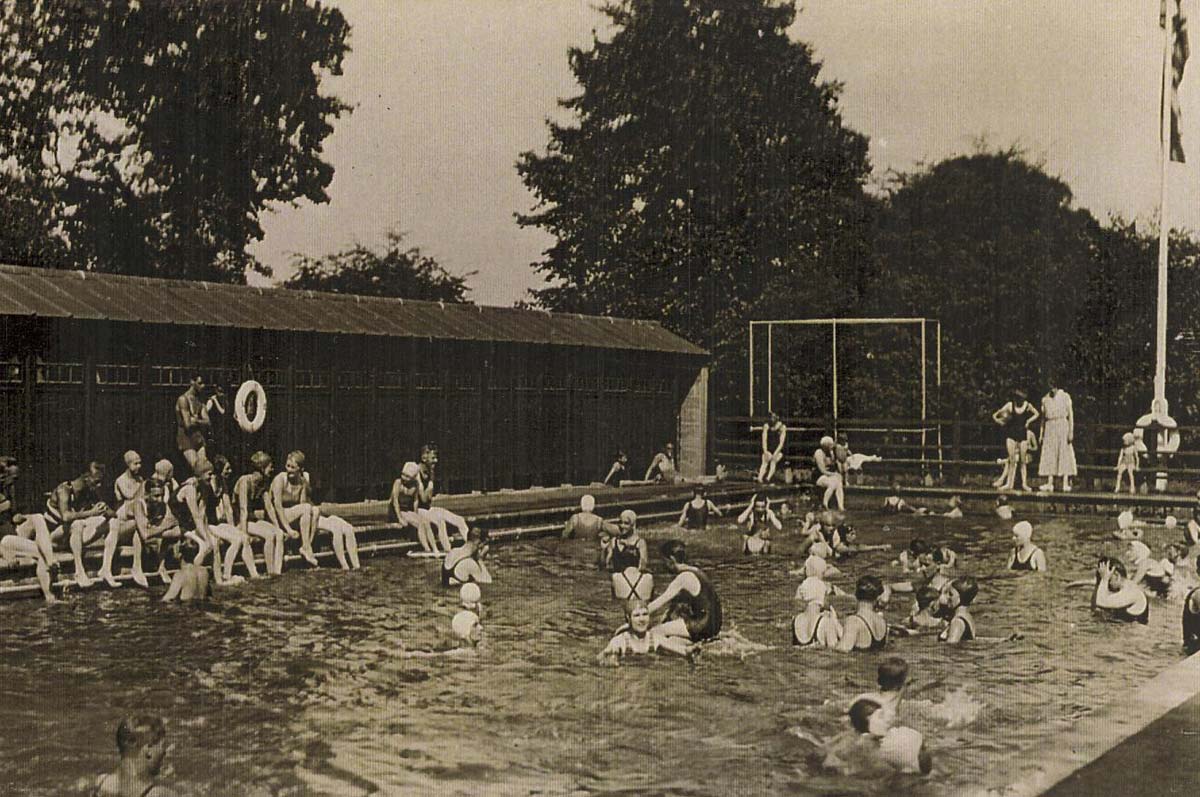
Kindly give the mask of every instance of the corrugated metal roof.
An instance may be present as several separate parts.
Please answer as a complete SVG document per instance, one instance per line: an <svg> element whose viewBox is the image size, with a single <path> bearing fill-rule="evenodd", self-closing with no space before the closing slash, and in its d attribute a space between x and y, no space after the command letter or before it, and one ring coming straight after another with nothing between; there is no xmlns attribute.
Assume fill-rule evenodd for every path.
<svg viewBox="0 0 1200 797"><path fill-rule="evenodd" d="M497 341L640 350L695 355L708 353L654 322L508 308L452 304L292 290L0 265L0 315L210 326L476 341Z"/></svg>

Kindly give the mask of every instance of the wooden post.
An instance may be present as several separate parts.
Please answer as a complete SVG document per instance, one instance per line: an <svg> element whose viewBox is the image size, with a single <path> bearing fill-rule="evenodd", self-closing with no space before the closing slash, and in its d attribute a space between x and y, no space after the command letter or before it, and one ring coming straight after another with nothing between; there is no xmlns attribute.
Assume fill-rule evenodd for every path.
<svg viewBox="0 0 1200 797"><path fill-rule="evenodd" d="M962 484L962 466L959 464L962 458L962 424L961 419L956 418L953 422L952 444L953 446L953 458L955 462L953 466L953 472L955 483Z"/></svg>

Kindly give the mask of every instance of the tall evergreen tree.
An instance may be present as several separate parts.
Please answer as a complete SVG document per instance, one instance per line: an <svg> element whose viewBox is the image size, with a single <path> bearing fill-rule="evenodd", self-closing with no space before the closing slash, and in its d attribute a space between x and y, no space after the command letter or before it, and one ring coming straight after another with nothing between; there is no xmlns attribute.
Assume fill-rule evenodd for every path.
<svg viewBox="0 0 1200 797"><path fill-rule="evenodd" d="M547 278L548 286L534 292L537 303L550 309L652 318L723 356L744 346L745 319L769 287L825 284L845 258L845 220L862 217L863 183L869 170L865 137L843 126L837 106L838 85L820 80L820 66L807 45L791 40L786 32L796 16L794 3L765 0L619 0L603 7L615 31L610 38L569 52L569 64L582 90L577 96L559 102L572 115L569 124L550 123L546 154L522 153L516 167L539 201L533 212L518 215L519 224L543 228L557 239L535 266Z"/></svg>

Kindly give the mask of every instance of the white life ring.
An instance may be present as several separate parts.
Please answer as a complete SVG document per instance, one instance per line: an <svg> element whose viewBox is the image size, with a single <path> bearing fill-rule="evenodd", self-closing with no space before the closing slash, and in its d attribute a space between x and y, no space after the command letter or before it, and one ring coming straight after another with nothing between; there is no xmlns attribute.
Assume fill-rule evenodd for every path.
<svg viewBox="0 0 1200 797"><path fill-rule="evenodd" d="M250 433L257 432L265 422L267 410L267 400L265 392L261 384L254 380L248 380L240 386L234 402L235 417L240 428L244 431ZM246 406L252 393L255 398L255 413L253 418L248 417Z"/></svg>

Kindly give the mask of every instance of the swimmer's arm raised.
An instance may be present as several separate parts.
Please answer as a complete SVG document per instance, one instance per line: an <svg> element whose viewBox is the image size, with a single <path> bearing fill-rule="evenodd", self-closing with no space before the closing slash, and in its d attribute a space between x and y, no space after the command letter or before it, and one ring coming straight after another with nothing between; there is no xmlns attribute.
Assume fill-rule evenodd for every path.
<svg viewBox="0 0 1200 797"><path fill-rule="evenodd" d="M757 495L753 495L745 508L737 518L737 523L742 524L747 522L753 510L754 503L757 499Z"/></svg>
<svg viewBox="0 0 1200 797"><path fill-rule="evenodd" d="M778 517L773 510L768 510L768 520L772 526L778 530L782 531L782 524Z"/></svg>
<svg viewBox="0 0 1200 797"><path fill-rule="evenodd" d="M696 578L690 573L679 573L672 581L662 593L648 605L648 611L652 614L668 604L673 599L684 589L685 577L690 576L694 579Z"/></svg>

